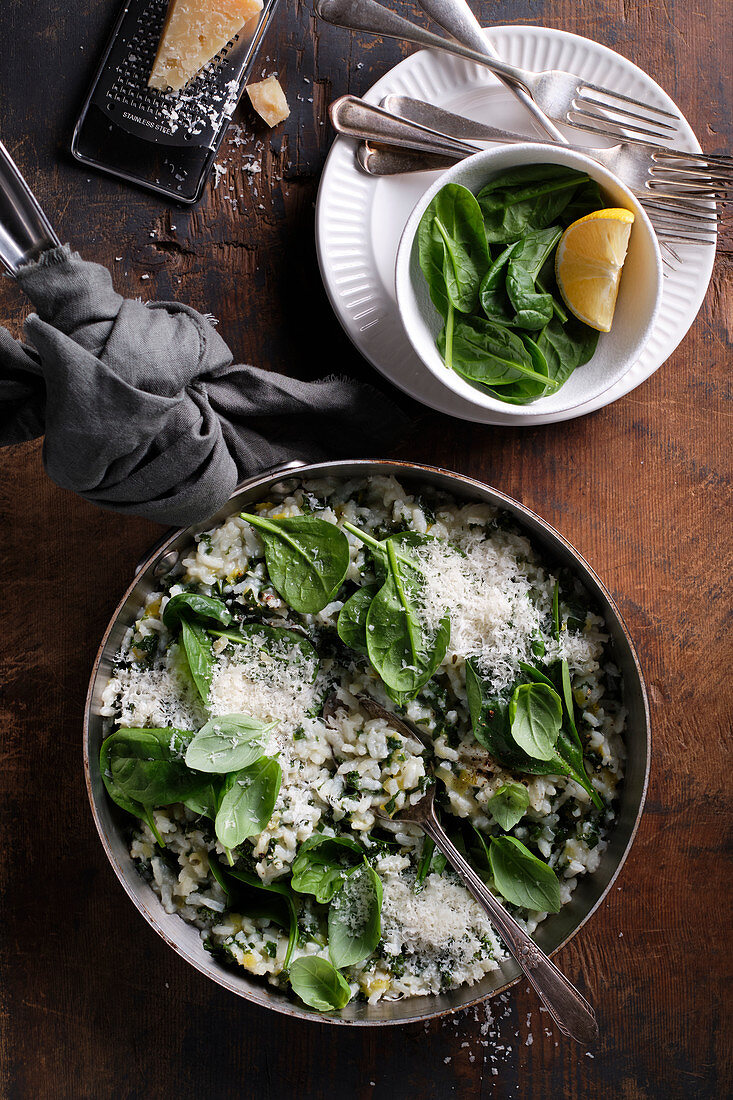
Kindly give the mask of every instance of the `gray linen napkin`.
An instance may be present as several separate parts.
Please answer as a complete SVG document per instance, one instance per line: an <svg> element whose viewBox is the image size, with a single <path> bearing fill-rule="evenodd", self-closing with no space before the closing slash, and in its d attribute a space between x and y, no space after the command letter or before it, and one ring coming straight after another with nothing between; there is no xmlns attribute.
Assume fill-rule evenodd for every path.
<svg viewBox="0 0 733 1100"><path fill-rule="evenodd" d="M204 316L180 303L146 303L124 299L114 291L108 269L72 254L68 246L51 251L19 271L18 283L39 311L26 319L25 334L31 346L18 343L0 326L0 446L44 435L43 459L50 478L104 508L140 515L165 524L185 525L205 518L221 507L240 479L292 457L313 460L336 456L375 453L392 441L405 418L393 403L372 387L339 377L305 382L234 362L228 347Z"/></svg>

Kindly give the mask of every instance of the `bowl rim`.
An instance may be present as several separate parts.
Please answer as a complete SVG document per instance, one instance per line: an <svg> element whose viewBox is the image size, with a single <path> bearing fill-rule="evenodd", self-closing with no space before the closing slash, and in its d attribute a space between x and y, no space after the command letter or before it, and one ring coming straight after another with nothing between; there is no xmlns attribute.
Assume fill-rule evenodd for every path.
<svg viewBox="0 0 733 1100"><path fill-rule="evenodd" d="M639 358L655 326L661 305L664 277L662 256L658 240L648 215L631 189L612 171L575 147L542 142L527 141L510 144L499 144L478 151L444 170L419 198L413 207L400 237L395 260L394 284L398 314L409 343L423 367L445 386L478 407L505 413L521 423L528 411L542 411L543 398L519 406L500 401L464 380L455 372L433 363L423 357L406 320L405 298L413 289L413 280L410 272L414 242L421 217L436 194L448 183L459 183L464 186L461 176L474 167L487 161L487 172L491 171L491 163L508 151L539 158L549 155L552 159L546 163L564 163L583 168L603 186L610 179L624 194L625 199L635 216L635 222L640 224L652 249L656 274L656 286L653 309L631 355L626 357L624 369L614 374L610 380L592 392L572 399L570 403L549 411L560 414L568 412L600 396L619 382Z"/></svg>
<svg viewBox="0 0 733 1100"><path fill-rule="evenodd" d="M519 513L519 523L526 518L553 542L557 542L595 584L614 615L629 651L641 701L641 727L637 736L643 740L644 768L639 798L627 840L607 884L581 919L547 954L552 957L573 939L606 899L628 857L638 831L647 796L651 762L651 729L648 696L639 658L626 625L610 593L583 556L555 528L526 505L478 479L440 467L389 459L349 459L307 463L299 460L269 468L239 484L222 507L205 521L167 531L139 562L132 579L112 613L93 662L83 716L83 759L85 784L95 826L109 863L131 902L170 948L207 978L249 1002L284 1015L316 1023L352 1027L398 1026L452 1015L504 993L521 980L527 980L522 971L496 988L457 1004L419 1012L400 1018L371 1019L319 1013L290 999L276 999L264 982L245 989L234 982L234 975L221 966L214 970L203 949L195 954L169 936L155 910L163 908L155 894L153 908L146 906L132 886L133 881L138 889L143 881L135 866L123 867L114 851L95 796L93 769L99 774L98 759L90 754L93 713L95 689L110 636L138 584L170 551L177 539L190 540L194 534L232 515L232 503L245 493L273 488L279 481L315 477L394 476L406 475L417 481L422 474L435 475L468 491L477 490L476 500L489 493L498 506ZM398 1003L438 1001L441 993L406 999ZM175 914L185 928L194 928Z"/></svg>

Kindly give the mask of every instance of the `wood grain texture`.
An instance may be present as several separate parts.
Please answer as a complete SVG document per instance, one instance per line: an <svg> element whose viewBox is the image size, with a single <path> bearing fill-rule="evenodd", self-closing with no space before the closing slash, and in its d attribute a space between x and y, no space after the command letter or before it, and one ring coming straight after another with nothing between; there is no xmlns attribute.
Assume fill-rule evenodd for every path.
<svg viewBox="0 0 733 1100"><path fill-rule="evenodd" d="M725 892L726 842L730 821L731 690L730 393L731 258L724 248L698 320L671 360L639 389L591 416L559 425L521 430L466 425L413 406L414 420L394 455L444 466L485 480L530 506L564 532L614 593L640 652L651 695L654 747L649 805L632 853L607 903L559 958L598 1008L602 1037L593 1058L560 1038L523 984L492 1005L489 1028L483 1007L431 1025L351 1033L266 1015L224 992L179 960L143 922L121 891L97 840L86 800L81 766L81 720L87 677L104 626L139 557L161 530L149 522L102 512L52 484L42 470L40 442L0 452L3 599L0 803L0 1096L9 1100L106 1097L155 1100L178 1096L282 1098L527 1097L656 1100L730 1095L730 904ZM243 142L226 141L221 153L227 172L196 209L182 210L74 165L67 150L73 122L115 10L115 1L6 0L0 7L0 132L64 239L112 269L117 289L130 297L177 298L214 313L237 358L310 377L332 370L373 377L331 316L318 276L313 241L313 208L320 170L331 139L325 107L337 94L362 92L407 52L394 42L379 42L316 24L309 4L282 0L259 61L263 73L279 69L293 108L289 121L273 133L261 129L245 104L237 113ZM730 151L730 0L580 0L481 0L482 22L547 24L598 39L643 66L673 95L710 151ZM28 308L13 283L0 283L0 319L17 334ZM259 176L240 172L253 152L263 161Z"/></svg>

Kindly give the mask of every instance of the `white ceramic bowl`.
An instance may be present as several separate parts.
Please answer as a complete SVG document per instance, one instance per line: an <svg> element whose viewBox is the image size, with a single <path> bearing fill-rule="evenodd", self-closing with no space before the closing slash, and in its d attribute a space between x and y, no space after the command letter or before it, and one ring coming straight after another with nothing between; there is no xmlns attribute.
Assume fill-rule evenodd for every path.
<svg viewBox="0 0 733 1100"><path fill-rule="evenodd" d="M559 146L528 143L493 148L477 153L446 170L420 199L408 219L397 252L395 282L400 317L413 348L426 367L445 386L476 405L521 418L529 410L550 413L566 411L593 399L620 380L638 359L652 331L660 305L662 293L662 262L656 235L644 210L628 188L602 165L582 154ZM635 215L611 332L600 334L596 352L590 361L577 369L557 392L522 407L502 402L446 367L435 344L443 322L430 299L427 284L419 266L416 233L424 211L440 189L448 183L462 184L476 195L497 172L524 164L562 164L583 172L598 182L608 205L630 209Z"/></svg>

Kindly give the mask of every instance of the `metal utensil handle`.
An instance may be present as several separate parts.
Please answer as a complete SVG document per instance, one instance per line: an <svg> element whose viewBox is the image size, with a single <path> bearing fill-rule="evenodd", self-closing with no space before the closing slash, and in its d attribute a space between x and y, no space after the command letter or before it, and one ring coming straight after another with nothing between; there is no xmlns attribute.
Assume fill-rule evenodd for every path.
<svg viewBox="0 0 733 1100"><path fill-rule="evenodd" d="M376 106L369 104L354 96L342 96L330 105L329 112L332 124L339 134L363 140L374 140L406 148L460 157L465 157L477 152L479 148L423 126L400 118Z"/></svg>
<svg viewBox="0 0 733 1100"><path fill-rule="evenodd" d="M522 86L529 93L523 79L523 72L481 51L475 50L439 36L400 16L372 0L316 0L315 7L316 13L325 21L346 29L363 31L447 52L487 67L497 75Z"/></svg>
<svg viewBox="0 0 733 1100"><path fill-rule="evenodd" d="M31 190L4 145L0 141L0 261L14 277L20 267L37 258L45 251L60 246L60 242Z"/></svg>
<svg viewBox="0 0 733 1100"><path fill-rule="evenodd" d="M548 139L536 135L528 136L509 131L450 112L427 102L392 93L384 97L381 104L382 111L408 121L426 130L461 141L474 139L505 143L535 143L548 144Z"/></svg>
<svg viewBox="0 0 733 1100"><path fill-rule="evenodd" d="M494 60L499 60L495 52L488 42L478 21L466 0L418 0L420 7L439 25L458 42L482 53ZM527 89L520 84L503 76L495 69L498 76L522 103L548 135L558 142L566 143L567 139L532 98Z"/></svg>
<svg viewBox="0 0 733 1100"><path fill-rule="evenodd" d="M480 878L449 839L433 812L421 822L421 826L458 873L473 896L483 907L562 1033L590 1046L598 1037L598 1026L593 1008L494 897Z"/></svg>
<svg viewBox="0 0 733 1100"><path fill-rule="evenodd" d="M405 175L417 172L445 170L464 158L458 154L447 156L435 154L427 154L366 141L361 141L356 149L356 162L365 173L374 176Z"/></svg>

